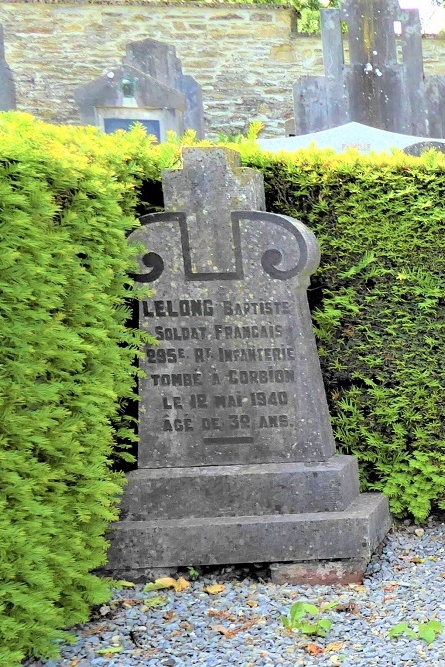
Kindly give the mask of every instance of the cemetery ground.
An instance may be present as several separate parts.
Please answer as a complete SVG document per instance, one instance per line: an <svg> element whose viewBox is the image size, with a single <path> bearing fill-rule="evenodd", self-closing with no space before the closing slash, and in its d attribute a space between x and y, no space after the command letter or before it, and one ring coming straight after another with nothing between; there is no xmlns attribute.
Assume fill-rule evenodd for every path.
<svg viewBox="0 0 445 667"><path fill-rule="evenodd" d="M94 609L89 623L74 629L75 643L62 645L61 659L46 662L28 661L26 667L87 667L99 665L106 667L147 667L203 665L207 667L226 666L254 667L269 666L294 667L298 665L321 667L341 665L348 667L392 666L441 667L445 662L445 649L441 627L445 622L445 522L430 518L424 527L399 522L392 529L379 553L372 558L362 583L343 586L300 586L271 584L267 576L267 566L258 565L211 568L184 568L175 575L144 584L121 581L110 602ZM310 606L302 619L294 619L292 630L284 627L293 605L298 602L308 603L318 608L318 616Z"/></svg>

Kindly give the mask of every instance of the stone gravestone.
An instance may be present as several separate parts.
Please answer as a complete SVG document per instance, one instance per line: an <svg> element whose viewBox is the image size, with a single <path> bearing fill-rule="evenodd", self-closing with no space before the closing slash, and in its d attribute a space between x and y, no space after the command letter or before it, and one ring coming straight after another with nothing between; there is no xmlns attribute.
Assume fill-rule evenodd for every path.
<svg viewBox="0 0 445 667"><path fill-rule="evenodd" d="M401 10L397 0L341 0L340 9L321 9L322 44L325 76L303 76L294 85L294 102L296 135L320 131L353 121L385 130L425 137L445 137L445 79L443 75L425 76L423 70L422 35L418 9ZM341 21L348 25L349 65L345 64ZM397 43L394 25L396 21L401 24L400 44Z"/></svg>
<svg viewBox="0 0 445 667"><path fill-rule="evenodd" d="M407 134L395 133L354 122L350 122L343 125L318 132L302 135L268 139L258 139L257 142L263 150L274 152L286 151L293 152L303 148L308 148L312 145L322 149L331 149L338 153L343 153L350 149L354 149L361 153L368 154L372 152L378 153L391 151L398 148L411 155L419 156L423 152L433 148L441 152L445 152L445 139L427 140L419 136L412 136Z"/></svg>
<svg viewBox="0 0 445 667"><path fill-rule="evenodd" d="M0 24L0 111L8 111L16 108L16 100L15 87L11 70L8 65L5 59L3 27Z"/></svg>
<svg viewBox="0 0 445 667"><path fill-rule="evenodd" d="M146 377L140 381L140 440L137 470L130 473L122 504L122 519L113 532L107 570L142 579L154 568L191 565L260 562L342 561L351 580L359 579L372 552L386 534L390 522L387 500L380 494L359 494L357 459L336 454L306 294L309 278L319 264L319 248L313 233L300 222L289 217L264 212L264 188L260 172L239 166L239 154L226 148L183 148L183 169L162 173L166 212L147 215L129 239L146 247L137 281L151 284L154 294L140 303L140 326L156 334L160 346L147 348L142 364ZM302 580L310 581L307 562ZM278 581L280 568L274 570Z"/></svg>
<svg viewBox="0 0 445 667"><path fill-rule="evenodd" d="M117 129L129 129L136 121L144 125L148 133L154 135L158 141L165 141L167 132L172 130L181 136L188 128L194 130L200 140L204 137L203 106L201 88L194 78L183 74L181 63L173 47L151 39L128 43L122 66L76 89L75 98L80 110L82 124L98 125L106 132L111 132Z"/></svg>

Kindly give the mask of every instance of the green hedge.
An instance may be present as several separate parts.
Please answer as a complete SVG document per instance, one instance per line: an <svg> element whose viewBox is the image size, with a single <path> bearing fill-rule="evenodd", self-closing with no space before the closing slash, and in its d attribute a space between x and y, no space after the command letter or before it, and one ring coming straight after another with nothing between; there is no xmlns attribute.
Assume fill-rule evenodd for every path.
<svg viewBox="0 0 445 667"><path fill-rule="evenodd" d="M114 454L126 457L121 443L135 438L126 427L124 403L134 395L134 359L143 335L128 327L128 298L135 295L127 277L133 261L125 236L136 223L134 215L160 205L160 169L179 165L179 142L154 147L140 128L108 137L91 128L56 128L35 121L28 115L13 113L0 114L0 231L2 241L0 319L1 353L0 378L0 665L12 667L28 656L48 657L55 655L63 629L87 619L91 606L108 599L108 584L91 573L105 558L107 525L117 516L116 503L124 478L109 465ZM445 509L445 436L442 414L445 397L441 370L445 364L445 207L445 158L433 152L420 159L397 154L388 159L310 150L286 157L259 153L252 141L237 145L245 164L264 171L268 209L298 217L316 232L322 248L322 263L309 292L325 383L339 450L358 455L363 489L381 490L389 496L393 513L423 520L435 505Z"/></svg>
<svg viewBox="0 0 445 667"><path fill-rule="evenodd" d="M0 209L1 267L0 330L1 345L0 388L0 662L3 667L17 665L27 656L49 657L56 654L62 629L87 620L91 606L109 598L108 583L90 573L105 561L107 543L103 537L110 521L117 519L116 501L123 484L123 474L112 472L109 461L119 433L121 442L131 435L121 414L123 402L132 397L135 378L132 366L140 335L125 326L128 315L126 300L132 291L127 275L133 263L125 234L136 224L132 213L142 174L159 174L150 155L150 143L141 131L111 139L91 128L53 128L19 113L0 114Z"/></svg>
<svg viewBox="0 0 445 667"><path fill-rule="evenodd" d="M320 358L336 438L340 452L356 454L360 462L362 489L383 491L389 498L392 512L399 517L411 515L418 520L424 520L434 507L445 508L445 156L433 151L415 159L397 151L391 157L361 156L353 152L340 157L328 151L306 150L287 158L257 154L248 146L243 149L245 164L262 169L266 179L268 210L285 213L300 219L314 231L321 245L322 263L309 292Z"/></svg>

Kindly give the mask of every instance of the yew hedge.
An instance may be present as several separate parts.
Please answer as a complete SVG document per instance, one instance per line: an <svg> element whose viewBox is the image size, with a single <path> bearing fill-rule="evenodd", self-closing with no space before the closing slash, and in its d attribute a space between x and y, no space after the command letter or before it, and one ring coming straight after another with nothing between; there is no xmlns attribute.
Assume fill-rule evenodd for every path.
<svg viewBox="0 0 445 667"><path fill-rule="evenodd" d="M105 529L117 516L116 501L123 484L124 474L112 471L111 461L116 445L135 435L126 426L122 404L133 396L135 378L132 364L142 336L126 326L128 314L127 300L133 290L127 274L134 263L125 235L135 224L134 209L140 176L156 171L150 159L150 143L139 130L128 136L108 137L91 128L54 128L21 113L0 114L0 285L0 653L1 667L17 666L26 656L55 657L62 629L87 620L91 606L109 598L109 584L91 572L106 559Z"/></svg>
<svg viewBox="0 0 445 667"><path fill-rule="evenodd" d="M140 128L107 137L93 128L53 127L16 112L0 113L0 213L1 263L0 334L0 665L15 667L27 656L54 657L64 629L87 619L91 607L109 598L108 582L93 573L106 560L106 528L117 516L117 502L125 476L112 468L116 456L129 458L122 442L136 440L132 428L128 429L125 402L134 398L135 360L145 336L128 326L129 299L136 295L129 276L134 261L125 236L137 224L136 215L162 206L161 169L180 166L179 141L155 147ZM421 522L435 507L445 509L445 429L443 420L445 343L445 157L432 151L419 159L396 153L390 157L343 155L312 149L280 157L260 152L253 141L236 144L245 165L261 169L265 178L268 210L298 217L316 232L322 251L322 265L312 280L309 296L326 389L339 450L358 455L362 488L385 492L397 517L411 515Z"/></svg>

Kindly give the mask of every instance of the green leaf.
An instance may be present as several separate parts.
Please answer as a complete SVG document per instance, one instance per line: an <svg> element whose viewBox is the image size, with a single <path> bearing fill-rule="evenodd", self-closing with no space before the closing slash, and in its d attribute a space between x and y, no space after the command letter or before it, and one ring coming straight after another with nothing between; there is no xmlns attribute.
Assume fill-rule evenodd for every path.
<svg viewBox="0 0 445 667"><path fill-rule="evenodd" d="M428 645L432 643L435 639L436 635L435 631L431 628L430 628L425 625L426 626L419 627L418 634L419 638L423 639Z"/></svg>
<svg viewBox="0 0 445 667"><path fill-rule="evenodd" d="M332 609L338 606L338 603L336 602L329 602L331 603L327 603L321 606L321 611L324 612L328 610Z"/></svg>
<svg viewBox="0 0 445 667"><path fill-rule="evenodd" d="M114 586L117 588L131 588L135 587L135 583L129 581L123 580L119 580L115 582Z"/></svg>
<svg viewBox="0 0 445 667"><path fill-rule="evenodd" d="M165 589L166 587L165 585L161 583L152 582L147 584L143 587L143 592L150 592Z"/></svg>
<svg viewBox="0 0 445 667"><path fill-rule="evenodd" d="M290 609L290 620L292 625L294 625L296 621L297 621L303 617L305 612L304 609L302 601L298 601L293 604Z"/></svg>
<svg viewBox="0 0 445 667"><path fill-rule="evenodd" d="M283 626L287 629L289 629L291 628L291 624L289 618L286 616L282 615L281 618L281 622Z"/></svg>
<svg viewBox="0 0 445 667"><path fill-rule="evenodd" d="M426 627L431 628L436 634L440 634L443 630L443 626L441 622L435 619L430 619L426 625Z"/></svg>
<svg viewBox="0 0 445 667"><path fill-rule="evenodd" d="M408 625L405 621L396 625L389 630L388 635L390 638L398 636L404 633L408 630Z"/></svg>
<svg viewBox="0 0 445 667"><path fill-rule="evenodd" d="M312 604L308 603L303 603L303 607L304 611L315 616L317 616L319 613L319 608L316 606Z"/></svg>
<svg viewBox="0 0 445 667"><path fill-rule="evenodd" d="M298 628L302 633L310 635L318 634L318 624L314 623L306 622L302 622L298 624Z"/></svg>
<svg viewBox="0 0 445 667"><path fill-rule="evenodd" d="M322 628L328 630L332 627L332 621L328 619L321 619L318 621L318 625Z"/></svg>
<svg viewBox="0 0 445 667"><path fill-rule="evenodd" d="M153 608L164 605L165 604L167 600L167 596L163 595L158 595L160 596L153 596L144 600L144 604L146 607Z"/></svg>

